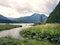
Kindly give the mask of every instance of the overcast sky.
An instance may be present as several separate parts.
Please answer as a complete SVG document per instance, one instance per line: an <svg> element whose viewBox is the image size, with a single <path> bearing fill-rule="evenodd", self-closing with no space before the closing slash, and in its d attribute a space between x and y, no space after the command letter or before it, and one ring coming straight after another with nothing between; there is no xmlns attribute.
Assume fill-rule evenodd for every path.
<svg viewBox="0 0 60 45"><path fill-rule="evenodd" d="M49 15L53 10L56 6L58 4L59 0L0 0L0 14L2 14L7 17L11 17L15 18L25 16L29 16L34 13L41 13Z"/></svg>

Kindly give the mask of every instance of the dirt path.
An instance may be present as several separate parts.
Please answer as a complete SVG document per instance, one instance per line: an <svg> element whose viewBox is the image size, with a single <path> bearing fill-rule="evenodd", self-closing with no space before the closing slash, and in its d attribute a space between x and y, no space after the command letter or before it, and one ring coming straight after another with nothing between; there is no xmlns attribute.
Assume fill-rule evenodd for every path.
<svg viewBox="0 0 60 45"><path fill-rule="evenodd" d="M21 38L22 40L22 37L19 33L21 30L32 26L27 26L29 25L21 27L8 30L2 31L0 31L0 37L2 37L9 36L15 38Z"/></svg>

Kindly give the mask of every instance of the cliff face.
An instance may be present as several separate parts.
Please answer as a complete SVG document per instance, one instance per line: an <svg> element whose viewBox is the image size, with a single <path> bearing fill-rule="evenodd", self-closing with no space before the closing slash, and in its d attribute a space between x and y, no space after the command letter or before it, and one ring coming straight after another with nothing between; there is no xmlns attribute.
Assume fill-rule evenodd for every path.
<svg viewBox="0 0 60 45"><path fill-rule="evenodd" d="M60 23L60 1L59 3L50 15L49 17L48 17L46 22L49 23Z"/></svg>

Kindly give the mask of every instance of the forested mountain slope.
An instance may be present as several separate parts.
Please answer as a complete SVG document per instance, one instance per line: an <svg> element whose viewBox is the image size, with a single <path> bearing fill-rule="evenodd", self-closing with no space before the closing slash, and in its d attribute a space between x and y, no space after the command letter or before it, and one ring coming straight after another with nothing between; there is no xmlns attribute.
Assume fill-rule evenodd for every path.
<svg viewBox="0 0 60 45"><path fill-rule="evenodd" d="M50 15L49 17L48 17L46 22L49 23L60 23L60 1L59 3Z"/></svg>

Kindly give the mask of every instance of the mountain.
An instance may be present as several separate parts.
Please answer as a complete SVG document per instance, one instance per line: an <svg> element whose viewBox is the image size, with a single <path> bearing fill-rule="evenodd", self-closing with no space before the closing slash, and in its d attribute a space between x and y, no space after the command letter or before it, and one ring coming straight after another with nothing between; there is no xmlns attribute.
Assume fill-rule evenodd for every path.
<svg viewBox="0 0 60 45"><path fill-rule="evenodd" d="M45 22L47 18L48 17L43 14L33 13L35 14L30 15L32 16L28 16L17 18L9 18L4 16L0 14L0 23L34 23L41 22Z"/></svg>
<svg viewBox="0 0 60 45"><path fill-rule="evenodd" d="M22 23L32 23L41 22L41 21L45 22L47 18L47 16L43 14L33 13L35 14L30 15L32 16L27 16L14 19L13 21L19 22Z"/></svg>
<svg viewBox="0 0 60 45"><path fill-rule="evenodd" d="M12 21L8 19L9 18L2 16L0 13L0 23L12 23Z"/></svg>
<svg viewBox="0 0 60 45"><path fill-rule="evenodd" d="M49 23L60 23L60 1L59 3L50 15L49 17L48 17L46 22Z"/></svg>

